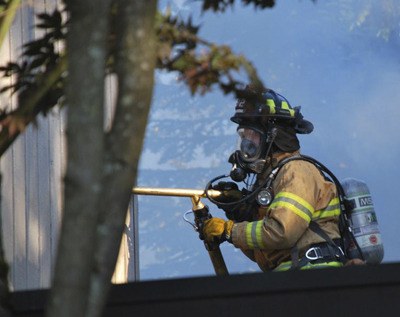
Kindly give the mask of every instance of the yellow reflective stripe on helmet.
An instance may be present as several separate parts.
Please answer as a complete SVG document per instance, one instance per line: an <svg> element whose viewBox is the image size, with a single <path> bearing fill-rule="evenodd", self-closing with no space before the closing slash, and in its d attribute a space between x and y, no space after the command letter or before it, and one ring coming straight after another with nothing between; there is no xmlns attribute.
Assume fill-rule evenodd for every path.
<svg viewBox="0 0 400 317"><path fill-rule="evenodd" d="M290 116L293 117L295 116L295 112L294 109L291 109L286 101L282 101L281 104L281 108L286 110L288 111Z"/></svg>
<svg viewBox="0 0 400 317"><path fill-rule="evenodd" d="M275 114L276 112L276 107L275 103L273 99L268 99L267 98L266 103L269 108L269 113L271 114Z"/></svg>
<svg viewBox="0 0 400 317"><path fill-rule="evenodd" d="M286 192L279 192L276 196L271 205L270 208L281 207L287 208L305 220L306 220L308 224L311 220L313 215L314 209L307 201L300 197L292 193Z"/></svg>
<svg viewBox="0 0 400 317"><path fill-rule="evenodd" d="M339 216L341 211L340 210L340 203L338 198L333 198L329 203L327 207L321 210L315 211L313 215L313 220L330 217Z"/></svg>
<svg viewBox="0 0 400 317"><path fill-rule="evenodd" d="M246 242L250 249L263 249L264 245L262 239L263 221L261 220L262 221L249 222L246 226Z"/></svg>

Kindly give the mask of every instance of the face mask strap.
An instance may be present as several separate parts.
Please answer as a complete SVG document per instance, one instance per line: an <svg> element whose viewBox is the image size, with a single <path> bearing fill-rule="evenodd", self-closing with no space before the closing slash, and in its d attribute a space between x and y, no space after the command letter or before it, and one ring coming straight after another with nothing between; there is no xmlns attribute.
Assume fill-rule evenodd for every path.
<svg viewBox="0 0 400 317"><path fill-rule="evenodd" d="M273 143L277 135L278 131L278 130L273 124L269 130L268 129L267 135L266 142L268 145L267 152L266 150L265 157L265 161L269 156L269 161L271 164L272 160L272 151L271 151ZM265 172L270 164L265 163L263 168L261 172L258 174L261 174Z"/></svg>

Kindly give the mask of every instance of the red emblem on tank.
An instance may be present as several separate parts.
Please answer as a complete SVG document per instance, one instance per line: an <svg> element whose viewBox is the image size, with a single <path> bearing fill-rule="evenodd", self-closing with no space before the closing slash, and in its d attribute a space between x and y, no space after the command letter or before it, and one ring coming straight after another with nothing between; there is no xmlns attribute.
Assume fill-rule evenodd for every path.
<svg viewBox="0 0 400 317"><path fill-rule="evenodd" d="M369 238L369 240L371 243L372 244L377 244L378 240L376 236L375 235L371 235Z"/></svg>

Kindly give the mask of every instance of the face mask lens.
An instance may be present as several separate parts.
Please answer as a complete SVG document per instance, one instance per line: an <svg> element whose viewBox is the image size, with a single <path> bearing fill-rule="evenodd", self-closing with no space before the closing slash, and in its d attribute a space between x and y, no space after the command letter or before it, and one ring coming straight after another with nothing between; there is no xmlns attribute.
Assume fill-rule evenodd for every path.
<svg viewBox="0 0 400 317"><path fill-rule="evenodd" d="M241 128L237 130L240 137L240 147L239 147L242 157L249 160L258 158L259 155L261 151L260 146L261 141L261 137L260 133L254 130L247 128Z"/></svg>
<svg viewBox="0 0 400 317"><path fill-rule="evenodd" d="M258 151L258 146L257 148L256 144L249 140L245 139L243 139L240 145L240 150L242 154L245 158L251 158L255 157Z"/></svg>

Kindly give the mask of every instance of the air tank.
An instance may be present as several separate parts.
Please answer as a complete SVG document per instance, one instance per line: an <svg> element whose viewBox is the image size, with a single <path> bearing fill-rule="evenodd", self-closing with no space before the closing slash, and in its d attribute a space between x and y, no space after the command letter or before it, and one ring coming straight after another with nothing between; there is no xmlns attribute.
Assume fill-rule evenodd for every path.
<svg viewBox="0 0 400 317"><path fill-rule="evenodd" d="M381 236L375 211L371 195L367 184L363 181L352 178L346 178L341 183L348 203L347 214L351 223L351 227L354 235L363 255L364 259L369 264L379 264L383 260L384 252ZM359 258L359 252L354 244L349 246L348 251L349 258Z"/></svg>

